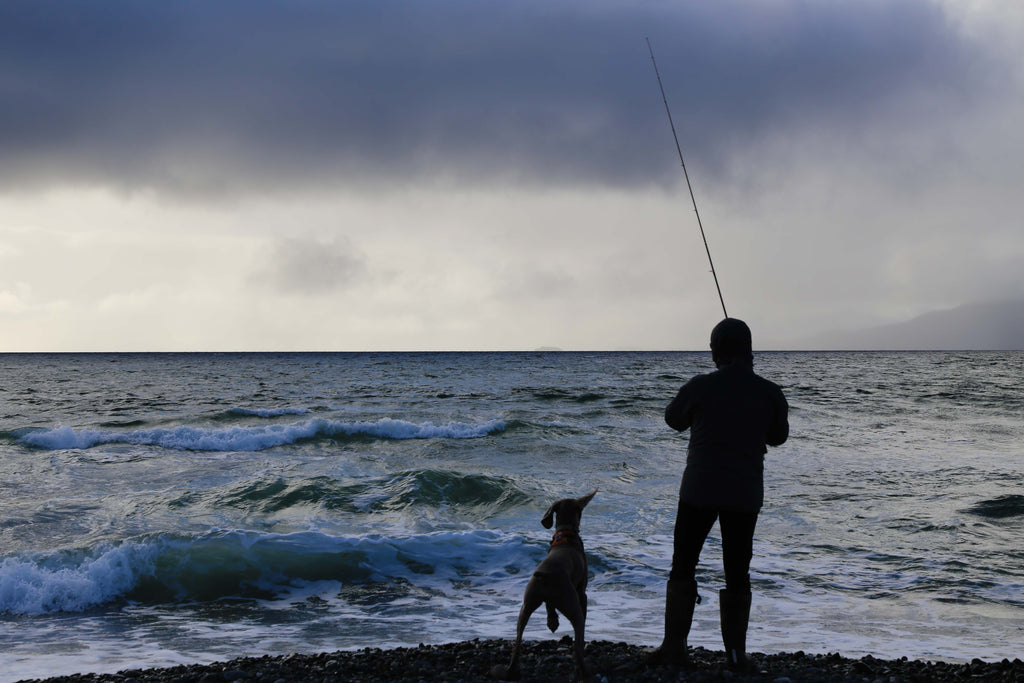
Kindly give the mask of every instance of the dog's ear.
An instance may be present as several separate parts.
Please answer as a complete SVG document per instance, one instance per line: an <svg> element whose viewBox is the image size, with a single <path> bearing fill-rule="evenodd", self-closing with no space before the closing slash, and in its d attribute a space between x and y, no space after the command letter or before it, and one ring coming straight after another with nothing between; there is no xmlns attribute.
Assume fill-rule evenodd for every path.
<svg viewBox="0 0 1024 683"><path fill-rule="evenodd" d="M554 515L558 506L561 501L558 501L550 506L542 518L541 523L544 528L549 529L552 527L554 520Z"/></svg>
<svg viewBox="0 0 1024 683"><path fill-rule="evenodd" d="M592 492L584 496L577 498L576 501L578 505L581 510L587 505L597 492L598 490L596 487Z"/></svg>

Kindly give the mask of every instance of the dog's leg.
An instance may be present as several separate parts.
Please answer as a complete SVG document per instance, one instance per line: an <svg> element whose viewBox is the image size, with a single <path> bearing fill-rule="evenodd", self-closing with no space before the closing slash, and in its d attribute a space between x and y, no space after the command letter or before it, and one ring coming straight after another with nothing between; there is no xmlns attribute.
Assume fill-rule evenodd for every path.
<svg viewBox="0 0 1024 683"><path fill-rule="evenodd" d="M527 592L517 620L517 626L516 639L511 660L509 665L506 670L506 680L518 680L520 676L519 663L519 658L521 653L523 636L527 624L531 615L541 605L541 600L537 593L527 590Z"/></svg>
<svg viewBox="0 0 1024 683"><path fill-rule="evenodd" d="M496 664L491 671L491 677L500 680L516 681L520 678L519 660L521 652L523 634L530 617L535 610L543 603L540 587L535 583L535 579L531 578L526 590L523 602L517 621L517 627L516 638L510 662L506 668Z"/></svg>
<svg viewBox="0 0 1024 683"><path fill-rule="evenodd" d="M574 586L567 576L563 576L556 591L552 591L547 603L549 607L553 606L566 617L574 629L574 641L575 681L585 680L589 675L584 664L583 653L585 640L586 596L585 591L580 591L578 585Z"/></svg>
<svg viewBox="0 0 1024 683"><path fill-rule="evenodd" d="M585 623L585 608L578 599L574 599L563 612L574 628L574 644L575 676L574 680L579 681L586 680L589 676L584 661Z"/></svg>

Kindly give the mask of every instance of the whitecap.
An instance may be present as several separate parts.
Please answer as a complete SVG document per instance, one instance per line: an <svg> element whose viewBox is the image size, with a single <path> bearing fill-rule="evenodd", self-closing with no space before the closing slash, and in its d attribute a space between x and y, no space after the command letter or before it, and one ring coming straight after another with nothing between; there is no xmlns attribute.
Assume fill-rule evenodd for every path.
<svg viewBox="0 0 1024 683"><path fill-rule="evenodd" d="M505 423L499 419L481 423L452 423L438 425L428 422L419 424L388 418L375 421L345 422L333 420L314 419L287 425L240 426L225 428L202 428L182 425L177 427L123 431L84 429L74 429L68 426L30 432L21 437L21 442L27 445L50 450L86 449L99 445L116 443L154 446L177 450L226 451L257 451L315 438L335 438L341 436L364 436L385 439L459 439L480 438L505 429Z"/></svg>

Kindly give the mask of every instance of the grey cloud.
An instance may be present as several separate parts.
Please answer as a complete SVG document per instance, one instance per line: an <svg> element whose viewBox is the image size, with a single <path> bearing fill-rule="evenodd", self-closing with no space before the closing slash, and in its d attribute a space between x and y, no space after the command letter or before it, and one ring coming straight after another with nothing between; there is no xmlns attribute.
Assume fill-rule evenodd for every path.
<svg viewBox="0 0 1024 683"><path fill-rule="evenodd" d="M289 237L280 239L274 243L266 265L255 275L255 279L263 284L272 286L287 293L300 294L328 294L338 292L357 284L368 275L366 257L356 249L347 238L318 239Z"/></svg>
<svg viewBox="0 0 1024 683"><path fill-rule="evenodd" d="M517 268L506 268L501 274L500 285L496 293L500 299L517 302L555 299L577 293L579 286L578 280L566 271L547 267L530 266Z"/></svg>
<svg viewBox="0 0 1024 683"><path fill-rule="evenodd" d="M1007 66L959 31L938 4L928 0L803 2L659 3L558 2L484 3L468 0L437 3L397 0L368 3L272 2L265 0L83 3L76 0L17 0L0 4L0 188L57 183L98 183L175 192L235 192L336 184L442 180L488 183L636 185L675 183L679 171L643 37L651 36L687 154L715 173L726 173L734 151L809 124L853 136L895 109L909 122L923 113L914 101L960 106L991 96L991 82Z"/></svg>

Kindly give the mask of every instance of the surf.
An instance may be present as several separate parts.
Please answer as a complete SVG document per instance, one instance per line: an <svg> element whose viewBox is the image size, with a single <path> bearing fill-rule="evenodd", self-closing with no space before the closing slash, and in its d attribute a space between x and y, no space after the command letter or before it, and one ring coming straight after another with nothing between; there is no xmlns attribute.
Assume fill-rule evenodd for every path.
<svg viewBox="0 0 1024 683"><path fill-rule="evenodd" d="M497 419L479 423L450 422L446 424L416 423L391 418L351 422L318 418L287 424L254 425L213 428L182 425L172 427L125 430L75 428L64 425L48 429L34 429L20 435L19 440L23 445L48 450L83 450L103 445L120 444L157 447L170 450L205 451L258 451L305 441L323 439L337 441L362 438L389 440L424 439L464 439L481 438L505 430L505 422Z"/></svg>
<svg viewBox="0 0 1024 683"><path fill-rule="evenodd" d="M159 534L113 543L101 543L88 547L13 556L0 561L0 615L36 615L84 612L127 605L181 605L227 601L263 601L286 600L316 584L320 593L334 594L346 587L358 587L359 593L370 595L387 586L418 585L442 594L473 584L485 585L499 575L514 576L525 569L542 547L532 548L521 538L493 531L439 532L407 536L375 534L339 537L313 531L288 534L270 534L239 530L220 530L196 536Z"/></svg>

